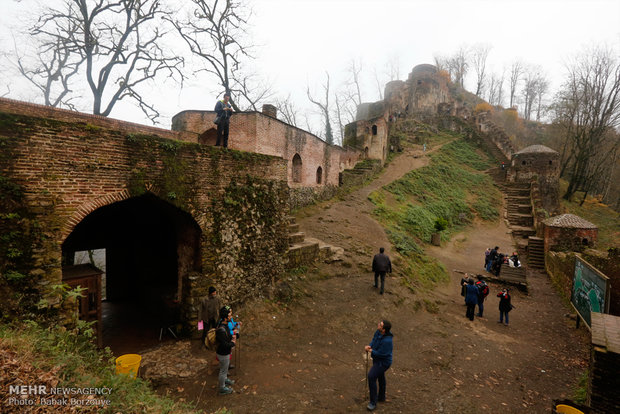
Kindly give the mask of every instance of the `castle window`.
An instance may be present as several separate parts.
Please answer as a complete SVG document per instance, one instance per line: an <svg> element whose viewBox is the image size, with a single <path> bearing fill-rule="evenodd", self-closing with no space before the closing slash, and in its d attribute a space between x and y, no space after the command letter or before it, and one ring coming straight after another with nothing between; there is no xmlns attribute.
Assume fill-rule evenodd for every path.
<svg viewBox="0 0 620 414"><path fill-rule="evenodd" d="M421 85L422 83L421 79L420 81L419 79L417 82L418 85Z"/></svg>
<svg viewBox="0 0 620 414"><path fill-rule="evenodd" d="M526 161L524 159L522 162L522 165L526 165Z"/></svg>
<svg viewBox="0 0 620 414"><path fill-rule="evenodd" d="M298 183L302 182L302 162L301 158L299 154L295 154L292 161L292 178L293 182Z"/></svg>
<svg viewBox="0 0 620 414"><path fill-rule="evenodd" d="M372 135L377 135L377 125L373 125L372 128Z"/></svg>
<svg viewBox="0 0 620 414"><path fill-rule="evenodd" d="M551 159L549 162L549 165L553 165L553 163Z"/></svg>
<svg viewBox="0 0 620 414"><path fill-rule="evenodd" d="M316 182L317 184L321 184L322 182L322 167L319 166L317 169L316 174Z"/></svg>

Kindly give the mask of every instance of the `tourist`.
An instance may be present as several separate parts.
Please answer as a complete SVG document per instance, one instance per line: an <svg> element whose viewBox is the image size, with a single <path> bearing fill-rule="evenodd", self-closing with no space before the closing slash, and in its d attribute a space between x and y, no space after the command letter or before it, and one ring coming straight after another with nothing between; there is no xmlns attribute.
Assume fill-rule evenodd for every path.
<svg viewBox="0 0 620 414"><path fill-rule="evenodd" d="M227 325L229 333L237 339L239 339L239 331L241 326L241 322L237 322L233 319L232 312L232 308L226 304L225 308L226 308L231 312L231 316L230 320ZM231 363L229 367L229 369L234 369L235 367L236 366ZM232 354L231 357L232 359Z"/></svg>
<svg viewBox="0 0 620 414"><path fill-rule="evenodd" d="M478 303L478 288L474 285L474 281L470 278L466 287L466 293L465 300L467 307L466 315L472 322L474 319L475 307Z"/></svg>
<svg viewBox="0 0 620 414"><path fill-rule="evenodd" d="M217 297L217 291L215 287L211 286L208 291L208 296L202 298L199 310L198 319L202 324L203 329L202 336L202 344L204 344L207 332L210 328L217 328L218 314L221 304L219 297Z"/></svg>
<svg viewBox="0 0 620 414"><path fill-rule="evenodd" d="M230 357L232 349L235 345L236 341L236 337L230 334L227 325L230 321L232 317L232 313L228 307L224 307L219 310L220 322L216 331L217 346L216 355L219 362L220 368L218 379L218 391L220 395L224 395L232 393L234 391L229 386L234 384L234 381L228 378L228 372L230 361Z"/></svg>
<svg viewBox="0 0 620 414"><path fill-rule="evenodd" d="M483 279L483 275L477 275L478 280L475 284L478 289L478 305L479 311L477 315L479 317L483 317L484 306L484 302L489 293L489 287Z"/></svg>
<svg viewBox="0 0 620 414"><path fill-rule="evenodd" d="M216 147L221 145L225 148L228 147L229 125L229 120L232 113L232 108L229 102L230 98L230 93L226 92L223 97L223 100L219 100L216 104L215 108L217 123L217 134Z"/></svg>
<svg viewBox="0 0 620 414"><path fill-rule="evenodd" d="M512 256L509 259L509 266L512 267L521 267L521 263L518 257L518 256L517 252L513 252Z"/></svg>
<svg viewBox="0 0 620 414"><path fill-rule="evenodd" d="M490 255L491 249L489 248L487 248L484 255L485 256L484 261L484 269L486 269L488 265L490 259Z"/></svg>
<svg viewBox="0 0 620 414"><path fill-rule="evenodd" d="M505 288L496 295L500 298L499 306L500 316L498 323L503 323L507 326L509 323L509 313L513 307L511 303L511 297L509 293L509 289Z"/></svg>
<svg viewBox="0 0 620 414"><path fill-rule="evenodd" d="M468 283L469 277L469 276L466 272L462 277L460 281L461 287L461 297L462 295L465 299L466 293L466 287Z"/></svg>
<svg viewBox="0 0 620 414"><path fill-rule="evenodd" d="M489 260L486 269L489 272L491 272L492 267L496 259L497 259L499 247L495 245L494 249L491 250L489 254Z"/></svg>
<svg viewBox="0 0 620 414"><path fill-rule="evenodd" d="M501 268L504 263L506 259L505 255L503 253L499 253L493 263L491 271L495 276L499 276L501 271Z"/></svg>
<svg viewBox="0 0 620 414"><path fill-rule="evenodd" d="M378 286L378 282L379 276L381 279L380 295L384 293L385 276L387 272L392 273L392 267L391 262L388 256L384 254L385 248L381 247L378 254L374 256L372 264L372 270L375 274L374 279L374 287L377 288Z"/></svg>
<svg viewBox="0 0 620 414"><path fill-rule="evenodd" d="M370 401L367 407L371 412L376 408L377 402L384 402L386 398L386 384L385 373L390 367L392 363L393 343L393 336L391 332L391 324L388 320L383 320L378 323L378 328L374 334L373 338L370 344L365 347L366 353L370 352L373 361L373 365L368 373L368 381ZM379 385L379 389L377 394L377 380Z"/></svg>

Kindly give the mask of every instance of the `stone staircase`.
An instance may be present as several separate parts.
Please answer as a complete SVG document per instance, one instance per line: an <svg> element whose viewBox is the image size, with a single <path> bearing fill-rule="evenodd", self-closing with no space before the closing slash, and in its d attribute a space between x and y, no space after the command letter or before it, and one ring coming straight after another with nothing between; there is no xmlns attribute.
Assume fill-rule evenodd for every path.
<svg viewBox="0 0 620 414"><path fill-rule="evenodd" d="M534 226L534 220L531 209L530 192L530 183L504 183L503 190L506 200L506 218L512 233L515 243L520 254L527 254L528 237L537 235Z"/></svg>
<svg viewBox="0 0 620 414"><path fill-rule="evenodd" d="M301 232L298 224L294 216L288 216L289 223L288 227L289 233L289 248L286 254L286 268L290 269L311 264L318 260L324 261L328 263L341 260L344 253L344 249L326 244L317 239L311 238L306 238L305 233Z"/></svg>
<svg viewBox="0 0 620 414"><path fill-rule="evenodd" d="M528 266L535 268L544 269L545 267L544 244L544 239L537 237L528 237Z"/></svg>

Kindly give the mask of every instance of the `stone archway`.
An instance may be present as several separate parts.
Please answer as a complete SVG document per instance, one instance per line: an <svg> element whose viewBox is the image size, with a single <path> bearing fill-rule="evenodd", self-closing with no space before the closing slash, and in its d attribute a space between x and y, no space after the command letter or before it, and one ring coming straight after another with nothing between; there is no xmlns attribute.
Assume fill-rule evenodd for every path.
<svg viewBox="0 0 620 414"><path fill-rule="evenodd" d="M301 183L302 181L302 160L299 154L295 154L292 160L292 181L295 183Z"/></svg>
<svg viewBox="0 0 620 414"><path fill-rule="evenodd" d="M129 352L153 344L158 341L161 327L168 333L167 326L183 322L181 309L188 306L189 272L200 271L200 228L192 216L188 213L150 193L139 196L129 198L100 207L86 215L73 229L62 244L63 262L63 271L73 264L74 252L98 249L105 249L106 275L105 291L106 301L100 304L103 311L102 321L103 345L112 347L115 352Z"/></svg>

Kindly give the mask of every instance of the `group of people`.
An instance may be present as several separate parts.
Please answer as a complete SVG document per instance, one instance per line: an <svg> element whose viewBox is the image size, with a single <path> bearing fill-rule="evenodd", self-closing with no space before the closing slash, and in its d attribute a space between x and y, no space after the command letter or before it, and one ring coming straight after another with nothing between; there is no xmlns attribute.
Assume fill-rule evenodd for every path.
<svg viewBox="0 0 620 414"><path fill-rule="evenodd" d="M521 263L517 252L513 252L512 255L505 254L499 252L499 247L495 246L493 249L489 248L486 249L485 254L484 267L486 271L498 276L500 275L502 265L507 265L511 267L521 267Z"/></svg>
<svg viewBox="0 0 620 414"><path fill-rule="evenodd" d="M234 385L234 380L228 378L228 370L234 368L230 363L233 348L236 346L239 335L240 322L235 322L233 318L232 309L229 305L222 306L215 287L211 286L209 289L209 295L202 299L198 317L199 323L199 329L202 328L202 343L204 344L209 329L215 328L216 341L217 345L216 352L216 357L219 364L218 387L218 391L220 395L224 395L231 394L234 390L229 386Z"/></svg>
<svg viewBox="0 0 620 414"><path fill-rule="evenodd" d="M484 302L490 291L488 284L484 280L483 275L477 275L477 279L476 283L466 272L460 281L461 287L461 294L465 299L465 303L467 307L466 317L473 321L475 315L479 317L483 317L484 307ZM513 309L511 302L511 297L508 289L504 287L496 296L500 298L499 305L500 316L498 322L508 325L509 321L508 313ZM475 313L476 304L478 307L478 314Z"/></svg>

